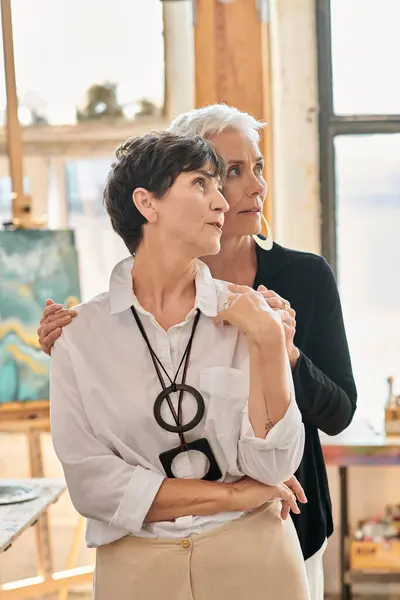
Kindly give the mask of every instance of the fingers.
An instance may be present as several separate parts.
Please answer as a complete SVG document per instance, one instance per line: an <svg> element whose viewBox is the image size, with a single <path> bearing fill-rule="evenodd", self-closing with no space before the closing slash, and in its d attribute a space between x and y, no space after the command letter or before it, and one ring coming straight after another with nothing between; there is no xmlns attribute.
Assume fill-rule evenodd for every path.
<svg viewBox="0 0 400 600"><path fill-rule="evenodd" d="M296 322L294 318L292 317L290 312L286 311L282 311L282 321L288 325L289 327L296 328Z"/></svg>
<svg viewBox="0 0 400 600"><path fill-rule="evenodd" d="M285 332L285 338L287 342L292 342L294 338L295 334L295 328L292 327L287 324L288 323L283 322L282 324Z"/></svg>
<svg viewBox="0 0 400 600"><path fill-rule="evenodd" d="M62 329L58 327L49 334L48 336L44 337L41 343L42 350L48 355L51 355L51 351L53 346L55 342L60 336L62 332Z"/></svg>
<svg viewBox="0 0 400 600"><path fill-rule="evenodd" d="M45 318L42 324L43 326L56 322L60 321L65 318L69 317L73 318L77 314L75 310L61 309Z"/></svg>
<svg viewBox="0 0 400 600"><path fill-rule="evenodd" d="M261 285L257 289L258 292L262 293L263 297L267 300L270 306L275 309L282 309L286 310L291 309L290 302L280 296L275 292L266 288L265 286Z"/></svg>
<svg viewBox="0 0 400 600"><path fill-rule="evenodd" d="M287 502L289 506L290 510L291 510L296 514L300 514L300 510L297 504L296 499L293 493L285 484L281 484L278 488L279 492L279 496L283 502Z"/></svg>
<svg viewBox="0 0 400 600"><path fill-rule="evenodd" d="M283 299L279 297L275 296L271 296L267 295L269 293L267 292L260 292L263 296L266 301L268 302L269 306L275 310L284 310L291 313L291 314L295 315L295 311L291 308L289 303Z"/></svg>
<svg viewBox="0 0 400 600"><path fill-rule="evenodd" d="M64 307L60 304L55 304L50 300L46 300L46 306L43 312L42 319L41 317L40 323L43 323L45 319L49 317L49 316L62 309ZM53 304L48 304L50 302Z"/></svg>
<svg viewBox="0 0 400 600"><path fill-rule="evenodd" d="M43 323L40 328L40 332L39 334L41 344L42 340L55 330L63 327L71 323L74 317L65 313L64 316L58 317L49 323Z"/></svg>
<svg viewBox="0 0 400 600"><path fill-rule="evenodd" d="M307 498L303 489L300 483L294 475L290 480L286 481L285 484L296 496L299 502L303 503L304 504L308 502Z"/></svg>
<svg viewBox="0 0 400 600"><path fill-rule="evenodd" d="M234 303L237 298L236 294L233 294L228 297L228 299L224 302L222 310L217 314L214 321L216 325L223 323L228 322L227 315L228 312L231 307Z"/></svg>
<svg viewBox="0 0 400 600"><path fill-rule="evenodd" d="M281 516L282 520L286 520L288 518L290 511L290 506L287 501L282 501L282 503Z"/></svg>
<svg viewBox="0 0 400 600"><path fill-rule="evenodd" d="M247 286L243 285L234 284L230 284L228 287L229 290L235 294L246 293L254 291L253 289Z"/></svg>

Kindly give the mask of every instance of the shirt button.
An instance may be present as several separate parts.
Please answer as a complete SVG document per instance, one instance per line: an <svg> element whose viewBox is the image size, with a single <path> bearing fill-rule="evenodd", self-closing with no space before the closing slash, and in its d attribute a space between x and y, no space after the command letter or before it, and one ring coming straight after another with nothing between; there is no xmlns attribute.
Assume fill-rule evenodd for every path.
<svg viewBox="0 0 400 600"><path fill-rule="evenodd" d="M181 543L183 548L185 549L189 549L191 545L191 541L188 539L183 539Z"/></svg>

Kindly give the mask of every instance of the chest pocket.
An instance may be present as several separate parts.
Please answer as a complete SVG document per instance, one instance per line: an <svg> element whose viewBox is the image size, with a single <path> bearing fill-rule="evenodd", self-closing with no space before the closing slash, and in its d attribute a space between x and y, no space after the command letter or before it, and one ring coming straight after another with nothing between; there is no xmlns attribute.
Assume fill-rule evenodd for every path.
<svg viewBox="0 0 400 600"><path fill-rule="evenodd" d="M199 387L206 403L207 411L204 431L203 435L210 441L221 468L232 475L236 476L241 475L237 468L237 448L240 432L240 428L243 409L247 406L249 391L249 380L248 375L238 369L223 367L211 367L201 371L200 376Z"/></svg>

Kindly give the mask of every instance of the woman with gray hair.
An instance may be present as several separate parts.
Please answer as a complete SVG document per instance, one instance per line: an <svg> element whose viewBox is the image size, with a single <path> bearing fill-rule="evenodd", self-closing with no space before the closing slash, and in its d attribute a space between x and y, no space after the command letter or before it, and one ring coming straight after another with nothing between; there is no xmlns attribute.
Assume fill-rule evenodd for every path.
<svg viewBox="0 0 400 600"><path fill-rule="evenodd" d="M333 531L331 505L326 472L318 433L318 429L335 436L348 426L355 412L357 395L349 355L337 287L330 267L322 257L285 248L273 242L269 230L267 237L259 235L262 230L262 208L266 193L266 183L263 176L264 161L258 146L259 134L264 125L250 115L222 104L196 109L178 117L171 123L170 131L190 135L200 135L210 140L225 161L227 170L223 184L223 193L230 207L225 219L220 253L202 258L216 278L253 287L261 292L274 310L283 310L287 351L293 375L297 403L302 414L306 435L304 457L296 474L305 491L309 502L302 507L301 514L293 516L305 560L313 600L323 600L323 579L322 558L327 539ZM61 331L74 317L74 312L65 311L48 301L38 333L43 350L48 353Z"/></svg>

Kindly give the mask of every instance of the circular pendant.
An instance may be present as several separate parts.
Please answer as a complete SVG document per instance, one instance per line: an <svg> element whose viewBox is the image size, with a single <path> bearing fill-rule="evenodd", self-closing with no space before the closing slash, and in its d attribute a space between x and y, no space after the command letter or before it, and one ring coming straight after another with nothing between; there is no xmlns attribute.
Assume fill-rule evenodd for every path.
<svg viewBox="0 0 400 600"><path fill-rule="evenodd" d="M202 395L193 387L186 384L174 384L164 389L157 397L154 406L154 416L158 424L165 430L175 433L183 433L192 430L199 424L203 417L205 410L205 404ZM162 404L166 397L177 391L184 391L192 395L195 399L197 403L197 411L193 419L189 423L178 426L179 425L171 425L164 420L161 416L161 410Z"/></svg>

